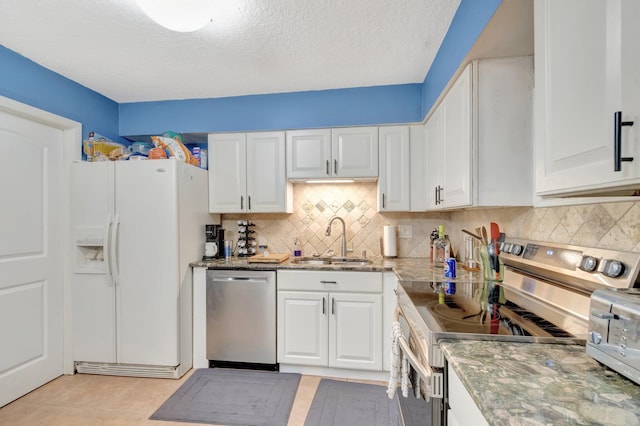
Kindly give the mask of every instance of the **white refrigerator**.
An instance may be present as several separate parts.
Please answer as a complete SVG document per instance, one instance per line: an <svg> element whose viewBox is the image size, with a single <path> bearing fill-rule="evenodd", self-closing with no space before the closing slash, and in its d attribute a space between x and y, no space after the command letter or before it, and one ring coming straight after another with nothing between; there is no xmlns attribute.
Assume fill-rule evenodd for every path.
<svg viewBox="0 0 640 426"><path fill-rule="evenodd" d="M180 377L192 366L192 292L190 263L202 257L205 237L204 224L219 222L219 217L208 214L208 186L207 171L175 160L163 160L99 162L77 162L72 164L72 276L71 291L72 355L77 371L83 373L154 377Z"/></svg>

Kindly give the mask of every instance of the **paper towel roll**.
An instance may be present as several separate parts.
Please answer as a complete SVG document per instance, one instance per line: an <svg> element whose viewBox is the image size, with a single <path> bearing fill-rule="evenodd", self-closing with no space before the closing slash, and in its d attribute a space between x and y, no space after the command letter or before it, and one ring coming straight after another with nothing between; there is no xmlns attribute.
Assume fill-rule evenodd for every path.
<svg viewBox="0 0 640 426"><path fill-rule="evenodd" d="M396 230L396 226L388 225L384 226L383 235L383 256L386 258L393 258L397 257L397 251Z"/></svg>

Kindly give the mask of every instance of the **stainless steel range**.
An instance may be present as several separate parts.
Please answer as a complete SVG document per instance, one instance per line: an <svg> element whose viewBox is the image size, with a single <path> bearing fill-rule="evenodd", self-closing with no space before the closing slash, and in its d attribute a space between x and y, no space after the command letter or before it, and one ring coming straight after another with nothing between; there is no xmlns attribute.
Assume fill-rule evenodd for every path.
<svg viewBox="0 0 640 426"><path fill-rule="evenodd" d="M640 253L635 253L507 238L501 245L500 257L506 266L503 283L484 282L479 274L460 273L454 281L434 274L434 281L403 281L398 289L398 303L396 314L406 336L399 343L421 383L421 393L431 402L432 425L446 425L446 413L447 393L445 375L445 360L438 343L441 339L470 339L549 343L585 344L588 337L591 295L595 290L608 289L624 290L640 286L638 279Z"/></svg>

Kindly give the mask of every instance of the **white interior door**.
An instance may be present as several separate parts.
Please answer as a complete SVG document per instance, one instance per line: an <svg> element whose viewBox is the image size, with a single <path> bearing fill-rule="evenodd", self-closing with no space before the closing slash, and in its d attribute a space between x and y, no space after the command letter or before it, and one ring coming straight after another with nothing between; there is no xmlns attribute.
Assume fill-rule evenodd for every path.
<svg viewBox="0 0 640 426"><path fill-rule="evenodd" d="M0 216L0 407L54 378L63 374L63 330L64 318L63 256L66 238L63 234L63 192L62 187L63 131L0 110L0 180L0 199L2 203Z"/></svg>

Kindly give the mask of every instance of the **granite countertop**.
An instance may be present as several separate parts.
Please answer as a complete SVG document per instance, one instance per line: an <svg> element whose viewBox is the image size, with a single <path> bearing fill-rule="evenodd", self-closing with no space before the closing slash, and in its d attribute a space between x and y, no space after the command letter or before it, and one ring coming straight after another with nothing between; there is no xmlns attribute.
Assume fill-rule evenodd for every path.
<svg viewBox="0 0 640 426"><path fill-rule="evenodd" d="M210 261L196 261L189 265L193 267L203 267L211 269L256 270L278 270L282 269L295 270L326 271L353 271L378 272L393 271L400 281L408 283L414 281L440 282L446 281L483 282L479 272L468 272L459 267L457 269L457 278L453 279L443 277L443 268L436 268L428 258L398 258L394 259L370 258L373 263L366 265L313 265L293 263L293 256L281 263L249 263L247 258L232 257L230 260L218 259Z"/></svg>
<svg viewBox="0 0 640 426"><path fill-rule="evenodd" d="M442 340L440 345L450 365L457 374L490 425L590 425L625 426L640 425L640 386L598 363L585 353L585 346L487 341L454 341Z"/></svg>

